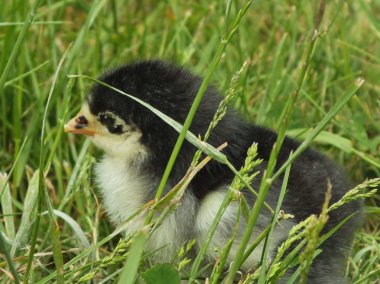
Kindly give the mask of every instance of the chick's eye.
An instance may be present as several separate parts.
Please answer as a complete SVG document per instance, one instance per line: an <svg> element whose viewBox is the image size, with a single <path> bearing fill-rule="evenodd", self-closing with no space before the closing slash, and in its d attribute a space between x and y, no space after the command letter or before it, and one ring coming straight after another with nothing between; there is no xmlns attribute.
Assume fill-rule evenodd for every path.
<svg viewBox="0 0 380 284"><path fill-rule="evenodd" d="M113 125L113 126L108 128L108 130L112 133L117 134L121 134L123 132L123 128L122 125Z"/></svg>
<svg viewBox="0 0 380 284"><path fill-rule="evenodd" d="M102 114L100 115L99 116L99 121L108 128L114 125L115 123L115 119L111 116L106 114Z"/></svg>
<svg viewBox="0 0 380 284"><path fill-rule="evenodd" d="M102 124L107 128L110 133L117 134L122 134L123 132L123 125L117 123L117 122L114 116L107 114L100 114L98 118L101 124Z"/></svg>

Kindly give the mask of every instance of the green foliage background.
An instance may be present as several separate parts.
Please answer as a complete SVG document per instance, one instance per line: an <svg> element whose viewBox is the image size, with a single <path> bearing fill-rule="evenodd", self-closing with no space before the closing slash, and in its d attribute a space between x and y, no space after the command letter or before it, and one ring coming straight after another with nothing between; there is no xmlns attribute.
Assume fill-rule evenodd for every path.
<svg viewBox="0 0 380 284"><path fill-rule="evenodd" d="M30 260L28 246L32 241L33 234L27 221L22 222L22 214L31 211L25 220L31 220L35 212L24 204L41 204L39 213L54 208L66 214L53 221L50 214L41 215L30 279L33 283L55 271L51 235L58 234L64 262L69 261L90 244L95 244L113 231L100 204L91 173L91 167L99 153L81 138L63 134L63 123L78 111L91 82L81 79L71 79L66 75L79 74L95 76L105 69L136 60L154 58L176 62L204 76L227 27L224 1L147 1L96 0L34 1L13 0L3 3L0 14L0 171L10 174L9 187L1 196L0 229L8 239L13 240L19 231L23 231L20 248L11 255L19 274L23 276ZM380 26L380 2L375 0L341 1L327 1L325 14L306 78L288 128L289 135L302 138L303 133L317 124L352 83L361 76L365 79L365 83L316 140L314 145L344 167L354 183L380 176ZM305 50L312 33L320 1L254 1L242 21L212 78L212 83L224 94L233 74L247 61L247 67L239 79L232 105L252 121L278 130L278 120L289 96L295 91L297 79L305 57ZM371 283L380 277L379 194L366 201L367 216L362 230L358 232L347 274L356 283ZM26 195L41 186L32 177L38 169L46 171L46 189L44 197L33 201ZM0 254L0 279L6 284L12 276L4 254ZM107 255L115 248L117 240L113 239L94 252L93 257L98 259ZM121 268L115 265L102 267L96 276L99 281ZM235 14L245 2L232 0L231 13ZM61 232L50 232L52 221ZM84 259L72 269L85 265ZM45 127L42 120L46 110ZM79 223L80 230L73 225Z"/></svg>

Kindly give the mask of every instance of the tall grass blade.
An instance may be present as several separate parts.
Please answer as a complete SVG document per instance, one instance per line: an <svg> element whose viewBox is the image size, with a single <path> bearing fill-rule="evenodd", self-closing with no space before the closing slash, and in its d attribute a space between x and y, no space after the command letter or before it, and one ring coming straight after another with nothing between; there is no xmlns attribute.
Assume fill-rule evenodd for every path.
<svg viewBox="0 0 380 284"><path fill-rule="evenodd" d="M241 243L235 257L235 259L229 272L225 280L227 284L233 283L236 274L243 260L245 250L252 233L254 227L257 221L262 205L263 205L270 186L274 178L271 178L273 172L275 168L277 156L281 148L283 142L285 138L285 134L289 120L305 80L312 56L315 44L318 37L318 29L324 13L325 2L322 0L320 6L319 12L316 17L314 31L309 44L306 49L305 60L301 68L296 90L288 100L279 121L280 121L277 138L270 155L267 168L262 178L259 191L259 195L248 220L246 229L244 232Z"/></svg>
<svg viewBox="0 0 380 284"><path fill-rule="evenodd" d="M14 66L15 60L16 60L23 42L29 29L29 28L33 21L36 13L36 11L40 4L41 0L37 0L34 4L30 11L26 20L23 25L22 29L14 46L4 69L0 77L0 90L3 90L5 82L6 82L8 75L9 72L12 66Z"/></svg>
<svg viewBox="0 0 380 284"><path fill-rule="evenodd" d="M4 87L5 87L9 86L22 79L37 71L43 67L45 67L49 62L49 60L46 60L46 61L42 63L34 68L12 79L5 82Z"/></svg>
<svg viewBox="0 0 380 284"><path fill-rule="evenodd" d="M278 200L276 207L275 212L273 215L272 220L270 226L270 230L267 236L266 237L264 245L261 259L260 264L261 262L261 267L259 276L258 283L259 284L265 283L266 272L267 266L267 257L269 245L271 239L270 239L279 216L280 211L285 195L287 187L290 172L291 168L290 164L286 169L283 180ZM290 157L293 156L291 152Z"/></svg>
<svg viewBox="0 0 380 284"><path fill-rule="evenodd" d="M90 243L87 238L84 232L79 225L72 217L65 213L59 210L53 210L55 215L61 218L67 223L69 224L69 225L73 230L83 248L88 248L90 247ZM44 211L46 212L41 213L41 215L45 215L48 214L48 211Z"/></svg>
<svg viewBox="0 0 380 284"><path fill-rule="evenodd" d="M62 210L69 200L71 194L76 180L77 179L85 157L87 153L88 149L91 144L91 140L86 140L83 145L75 164L75 166L69 180L67 187L65 191L65 194L62 201L59 206L58 210Z"/></svg>
<svg viewBox="0 0 380 284"><path fill-rule="evenodd" d="M224 213L232 199L233 196L232 189L228 189L228 190L219 208L214 220L213 221L209 230L208 231L204 241L203 241L201 246L193 263L190 273L189 283L193 283L196 279L198 277L198 273L200 265L202 264L203 258L208 248L214 234Z"/></svg>
<svg viewBox="0 0 380 284"><path fill-rule="evenodd" d="M13 216L12 199L11 193L10 190L8 182L7 184L8 177L6 173L2 174L0 171L0 202L2 210L3 216L4 214L3 218L5 223L6 234L9 239L13 241L15 237L15 225Z"/></svg>
<svg viewBox="0 0 380 284"><path fill-rule="evenodd" d="M39 213L41 209L42 199L44 198L48 209L49 223L49 229L51 234L51 238L53 250L53 255L58 275L57 280L58 283L64 283L63 270L63 257L59 237L60 239L60 230L52 206L45 182L45 172L47 172L50 166L49 160L46 166L45 156L46 152L45 132L47 115L49 106L56 83L64 61L68 53L69 49L67 49L63 55L57 67L49 93L42 121L42 126L40 138L39 172L38 191L38 195L37 212ZM34 224L30 254L28 260L26 277L24 278L28 279L31 267L39 229L39 224L40 214L37 215L37 220Z"/></svg>
<svg viewBox="0 0 380 284"><path fill-rule="evenodd" d="M316 127L307 137L296 150L291 158L287 160L273 176L272 178L273 180L279 177L290 163L300 155L304 151L307 149L318 135L327 125L331 120L341 109L355 94L360 87L361 87L364 82L364 78L358 78L344 93L330 110L317 125Z"/></svg>
<svg viewBox="0 0 380 284"><path fill-rule="evenodd" d="M135 280L137 272L138 267L140 262L141 254L143 253L144 245L148 236L146 232L141 231L134 236L132 245L129 251L129 254L125 267L129 269L123 269L118 282L120 284L131 284L135 283Z"/></svg>
<svg viewBox="0 0 380 284"><path fill-rule="evenodd" d="M363 0L359 0L360 6L362 10L365 14L367 18L371 25L370 25L376 36L380 39L380 25L378 20L368 8L367 6L370 4L366 4Z"/></svg>
<svg viewBox="0 0 380 284"><path fill-rule="evenodd" d="M36 205L38 194L38 183L39 171L37 170L33 175L29 183L28 188L25 199L23 205L23 211L20 224L17 231L11 250L11 256L14 257L16 252L19 247L25 245L33 220L35 219L36 213L34 209Z"/></svg>
<svg viewBox="0 0 380 284"><path fill-rule="evenodd" d="M158 200L162 194L163 191L170 173L186 135L200 103L209 83L210 79L218 65L224 51L230 41L232 37L235 33L243 16L248 9L252 2L252 0L246 2L235 18L232 26L221 43L209 67L200 87L189 112L184 123L183 128L180 133L162 178L157 190L156 194L155 199ZM152 216L153 212L147 218L147 222L149 222L153 215Z"/></svg>
<svg viewBox="0 0 380 284"><path fill-rule="evenodd" d="M10 269L12 274L13 278L12 280L17 284L19 283L19 276L17 272L11 256L7 247L7 245L3 234L0 230L0 252L5 255L5 258ZM5 282L5 279L4 280Z"/></svg>
<svg viewBox="0 0 380 284"><path fill-rule="evenodd" d="M367 154L359 150L353 146L353 142L351 140L341 136L340 135L325 131L321 131L318 135L314 140L315 142L324 144L331 145L347 153L356 155L369 163L375 167L380 168L380 160L370 156ZM295 137L300 137L304 140L306 138L308 133L308 129L301 128L297 129L294 129L287 131L287 135Z"/></svg>

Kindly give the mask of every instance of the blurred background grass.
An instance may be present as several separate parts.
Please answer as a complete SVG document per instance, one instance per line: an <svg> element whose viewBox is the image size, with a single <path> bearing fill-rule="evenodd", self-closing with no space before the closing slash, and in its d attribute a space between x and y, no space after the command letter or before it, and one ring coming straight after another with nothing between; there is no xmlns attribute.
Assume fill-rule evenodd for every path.
<svg viewBox="0 0 380 284"><path fill-rule="evenodd" d="M176 62L203 76L219 44L225 27L225 3L202 0L179 3L175 1L121 1L115 0L77 1L15 1L6 1L0 10L0 172L11 172L9 194L1 195L0 229L11 243L22 224L21 220L27 191L32 189L31 177L40 166L40 139L43 116L50 91L52 95L47 114L44 141L47 189L52 206L70 216L80 225L81 232L71 226L68 217L57 219L61 232L60 239L64 261L68 261L88 245L79 236L85 237L92 245L112 231L98 200L91 174L91 166L98 155L93 147L80 138L64 135L62 125L71 116L78 111L89 87L89 81L68 79L68 74L82 74L95 76L105 69L140 59L156 58ZM315 49L308 75L289 126L289 134L296 137L316 125L339 97L356 78L363 77L366 81L357 94L340 112L314 145L344 167L355 184L380 175L380 101L380 2L375 0L328 1L325 16L321 26L323 31ZM233 74L248 60L249 65L239 80L234 106L249 120L276 129L276 124L287 99L295 89L307 39L311 35L318 2L288 0L279 2L255 1L243 19L236 35L228 47L213 77L212 83L223 93L226 89ZM379 278L380 248L379 207L380 199L378 195L366 202L368 212L363 229L358 233L348 273L356 283L369 283ZM51 243L46 233L49 229L49 219L45 214L41 219L33 265L32 279L36 280L54 271ZM15 251L14 260L20 274L24 273L28 252L28 248ZM0 253L0 279L8 280L5 258ZM111 241L96 252L96 257L107 255L116 243ZM19 248L25 248L32 238L27 230ZM236 13L243 1L232 1L232 13ZM104 268L100 275L109 275L116 267ZM66 51L67 55L60 70L58 65ZM29 27L24 22L34 16L34 20ZM57 81L52 82L58 69ZM12 207L5 208L11 199ZM38 8L31 14L34 4ZM41 212L47 208L43 203Z"/></svg>

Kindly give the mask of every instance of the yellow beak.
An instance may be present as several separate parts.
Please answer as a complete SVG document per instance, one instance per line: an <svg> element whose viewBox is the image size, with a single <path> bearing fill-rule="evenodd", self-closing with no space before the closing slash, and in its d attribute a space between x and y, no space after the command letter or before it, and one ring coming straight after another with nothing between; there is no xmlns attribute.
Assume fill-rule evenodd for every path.
<svg viewBox="0 0 380 284"><path fill-rule="evenodd" d="M80 134L84 135L91 136L95 135L97 132L93 124L92 126L91 123L89 119L84 116L83 111L80 111L77 115L64 125L64 130L65 132L69 132L75 134Z"/></svg>

